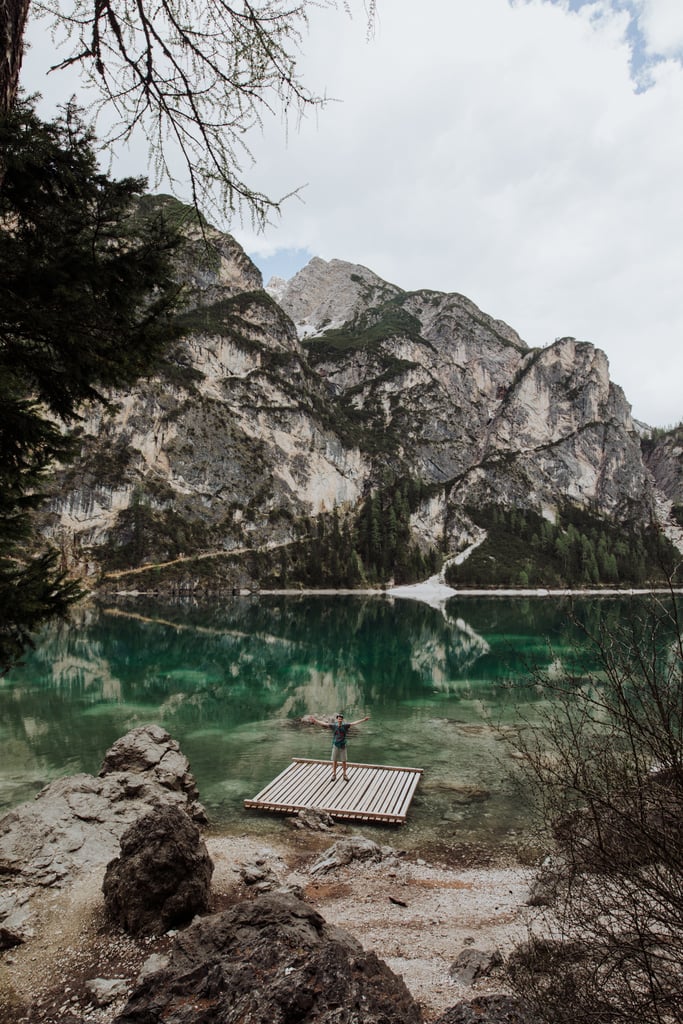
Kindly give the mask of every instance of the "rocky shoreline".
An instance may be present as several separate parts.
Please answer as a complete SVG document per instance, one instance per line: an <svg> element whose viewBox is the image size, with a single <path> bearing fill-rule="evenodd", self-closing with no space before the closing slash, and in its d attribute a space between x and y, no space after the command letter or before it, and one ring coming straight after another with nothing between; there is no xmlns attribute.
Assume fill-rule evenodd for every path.
<svg viewBox="0 0 683 1024"><path fill-rule="evenodd" d="M292 820L276 840L250 835L204 835L202 839L214 868L208 907L189 928L165 926L135 936L112 920L101 889L106 868L121 851L121 836L144 816L166 806L200 824L204 817L189 766L174 740L156 725L135 729L109 749L98 777L81 775L51 783L35 800L12 811L0 821L0 1024L123 1024L146 1021L352 1021L339 1008L359 1006L364 1024L383 1021L457 1024L477 1010L477 1020L522 1020L503 999L506 984L500 968L505 955L525 939L531 870L521 866L453 868L382 843L374 832L336 824L312 813ZM211 1017L207 1005L227 998L235 1015Z"/></svg>

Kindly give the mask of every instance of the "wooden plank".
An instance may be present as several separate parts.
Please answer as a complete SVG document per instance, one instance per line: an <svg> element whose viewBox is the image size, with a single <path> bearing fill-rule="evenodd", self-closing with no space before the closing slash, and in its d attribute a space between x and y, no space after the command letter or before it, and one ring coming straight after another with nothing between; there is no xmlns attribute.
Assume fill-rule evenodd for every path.
<svg viewBox="0 0 683 1024"><path fill-rule="evenodd" d="M420 768L405 766L383 765L359 763L348 761L346 767L357 767L378 769L382 770L386 769L391 771L412 772L423 774L424 769ZM315 759L293 758L293 762L302 763L324 763L331 765L331 760Z"/></svg>
<svg viewBox="0 0 683 1024"><path fill-rule="evenodd" d="M259 803L266 803L269 809L282 809L290 812L296 810L317 806L324 793L328 776L328 771L322 762L315 766L313 774L309 771L306 779L306 769L293 772L291 778L283 780L283 784L277 792L266 792ZM259 806L253 800L249 806Z"/></svg>
<svg viewBox="0 0 683 1024"><path fill-rule="evenodd" d="M290 778L286 780L278 796L281 802L286 803L297 803L301 798L300 793L304 794L312 788L322 777L323 770L321 766L314 766L312 773L308 766L303 766L294 764Z"/></svg>
<svg viewBox="0 0 683 1024"><path fill-rule="evenodd" d="M353 799L355 809L360 812L364 806L368 806L369 794L372 790L374 774L372 771L365 771L361 769L356 769L351 777L350 786L350 794Z"/></svg>
<svg viewBox="0 0 683 1024"><path fill-rule="evenodd" d="M375 771L369 775L367 787L362 799L359 802L359 810L364 810L371 811L373 808L381 810L383 806L383 794L385 789L389 783L391 776L391 772L385 772Z"/></svg>
<svg viewBox="0 0 683 1024"><path fill-rule="evenodd" d="M400 796L403 786L403 779L401 775L397 773L389 780L389 785L383 794L383 805L382 810L386 813L396 813L396 807L400 805Z"/></svg>
<svg viewBox="0 0 683 1024"><path fill-rule="evenodd" d="M399 786L400 769L395 767L383 768L376 766L354 765L354 771L349 770L350 780L348 784L344 784L344 788L335 804L339 811L351 809L360 816L366 813L384 812L393 815L393 807L396 802L394 792ZM410 776L419 779L419 774L410 772Z"/></svg>
<svg viewBox="0 0 683 1024"><path fill-rule="evenodd" d="M385 812L389 811L393 803L394 790L401 785L401 777L399 773L391 772L386 774L379 780L380 786L375 798Z"/></svg>
<svg viewBox="0 0 683 1024"><path fill-rule="evenodd" d="M364 799L357 810L374 814L385 814L393 818L395 814L396 794L403 788L401 780L401 773L397 772L376 773L372 780L372 784L366 794Z"/></svg>
<svg viewBox="0 0 683 1024"><path fill-rule="evenodd" d="M262 798L269 800L276 800L282 797L287 790L293 785L293 775L297 770L297 766L290 766L286 773L277 777L270 786L266 787L262 792Z"/></svg>
<svg viewBox="0 0 683 1024"><path fill-rule="evenodd" d="M338 793L335 788L334 797L335 805L340 811L353 811L356 805L356 796L358 785L360 782L360 777L353 780L350 778L348 782L335 783L335 787L340 786Z"/></svg>
<svg viewBox="0 0 683 1024"><path fill-rule="evenodd" d="M344 817L371 818L390 820L405 817L404 812L421 773L413 771L402 772L397 766L379 767L354 764L354 771L349 783L332 783L329 777L330 764L326 761L317 760L304 762L313 768L313 775L303 776L297 768L290 766L291 772L280 773L276 783L264 788L254 800L244 802L246 806L267 806L273 809L281 808L287 810L315 806ZM412 780L412 784L406 784L405 776ZM302 759L297 759L298 764L304 763ZM403 784L396 784L403 777Z"/></svg>
<svg viewBox="0 0 683 1024"><path fill-rule="evenodd" d="M401 807L401 814L405 817L411 803L419 780L416 776L410 783L404 794L403 803Z"/></svg>
<svg viewBox="0 0 683 1024"><path fill-rule="evenodd" d="M310 791L305 797L307 806L317 807L322 804L329 802L329 795L332 786L337 783L332 783L330 765L321 765L316 772L314 779L314 783Z"/></svg>
<svg viewBox="0 0 683 1024"><path fill-rule="evenodd" d="M272 803L278 803L286 807L290 806L297 807L307 803L311 792L316 790L322 775L322 768L317 766L313 774L304 766L295 765L290 777L284 781L277 793L268 793L268 800Z"/></svg>
<svg viewBox="0 0 683 1024"><path fill-rule="evenodd" d="M287 804L299 787L305 787L306 784L304 779L297 781L297 778L290 773L288 776L280 780L278 785L272 787L264 792L261 799L269 803L278 803Z"/></svg>

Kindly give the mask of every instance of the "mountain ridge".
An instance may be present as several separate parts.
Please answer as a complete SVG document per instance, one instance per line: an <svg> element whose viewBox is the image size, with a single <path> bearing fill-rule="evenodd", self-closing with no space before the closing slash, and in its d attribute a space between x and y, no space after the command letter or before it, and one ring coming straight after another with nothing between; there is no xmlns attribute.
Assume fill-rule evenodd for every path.
<svg viewBox="0 0 683 1024"><path fill-rule="evenodd" d="M543 349L530 349L513 328L487 315L465 296L428 290L406 292L358 264L315 258L289 281L263 286L260 273L231 236L196 224L188 228L176 269L186 295L183 339L156 375L124 394L110 395L111 409L84 409L75 464L58 472L42 523L43 534L61 549L64 567L98 584L107 574L203 554L201 573L157 574L159 587L363 584L420 578L480 539L483 519L492 522L492 509L548 523L562 535L576 516L593 547L619 526L646 538L662 505L623 391L610 381L606 355L590 343L561 337ZM643 543L643 572L652 574L658 542L652 537ZM517 577L560 572L546 560L546 567L516 566ZM209 566L211 550L222 553L222 565ZM617 582L625 582L622 552ZM665 480L681 480L670 467Z"/></svg>

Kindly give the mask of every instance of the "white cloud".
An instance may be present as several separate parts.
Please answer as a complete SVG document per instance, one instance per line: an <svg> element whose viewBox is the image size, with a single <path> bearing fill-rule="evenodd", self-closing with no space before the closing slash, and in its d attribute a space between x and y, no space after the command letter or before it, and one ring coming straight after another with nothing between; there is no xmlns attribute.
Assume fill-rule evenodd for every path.
<svg viewBox="0 0 683 1024"><path fill-rule="evenodd" d="M542 345L565 333L591 341L608 352L613 380L623 386L638 418L664 426L683 418L680 384L683 368L683 211L679 184L683 177L683 90L681 0L593 0L420 0L380 0L376 37L367 43L361 2L355 19L326 11L315 15L299 66L310 88L340 99L287 135L275 118L251 141L256 160L249 179L273 197L305 184L300 200L289 199L278 222L261 237L233 224L234 235L257 257L290 250L359 262L406 289L425 287L465 293L489 313L510 323L531 345ZM649 88L640 91L632 76L633 48L644 40L649 54L667 57L649 67ZM145 172L126 162L126 173Z"/></svg>
<svg viewBox="0 0 683 1024"><path fill-rule="evenodd" d="M683 5L680 0L636 0L637 4L639 26L644 38L648 52L665 56L673 56L679 54L683 49Z"/></svg>
<svg viewBox="0 0 683 1024"><path fill-rule="evenodd" d="M623 386L637 417L657 425L677 422L683 415L678 383L683 369L683 214L679 183L683 178L683 70L675 61L654 65L651 88L639 92L632 78L628 12L604 2L585 5L578 10L544 0L510 4L503 0L469 2L394 0L381 6L377 38L365 45L362 24L329 16L315 22L305 62L307 76L341 98L279 149L271 130L257 145L256 178L271 193L308 181L303 200L286 205L281 221L261 239L239 229L236 236L256 255L291 246L360 263L406 289L428 287L465 293L486 311L509 322L533 346L567 333L591 341L608 352L613 380Z"/></svg>

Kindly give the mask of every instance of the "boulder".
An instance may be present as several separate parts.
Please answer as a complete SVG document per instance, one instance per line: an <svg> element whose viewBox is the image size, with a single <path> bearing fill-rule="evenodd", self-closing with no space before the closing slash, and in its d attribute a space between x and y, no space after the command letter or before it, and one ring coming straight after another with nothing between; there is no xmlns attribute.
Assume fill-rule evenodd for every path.
<svg viewBox="0 0 683 1024"><path fill-rule="evenodd" d="M477 997L470 1001L461 1002L445 1011L433 1024L532 1024L532 1019L529 1011L521 1000L516 997L504 994L495 994Z"/></svg>
<svg viewBox="0 0 683 1024"><path fill-rule="evenodd" d="M93 1002L96 1007L104 1007L109 1005L121 997L127 994L128 988L125 979L119 978L113 978L109 979L101 978L97 978L86 982L85 987L89 993Z"/></svg>
<svg viewBox="0 0 683 1024"><path fill-rule="evenodd" d="M208 911L213 864L197 827L183 810L172 806L164 806L137 821L121 836L121 854L107 866L102 888L108 914L130 933L138 935L158 935L175 926L187 924L195 915Z"/></svg>
<svg viewBox="0 0 683 1024"><path fill-rule="evenodd" d="M183 794L186 799L189 813L196 820L206 822L205 812L199 801L199 794L187 757L181 752L178 742L165 730L154 723L132 730L115 742L106 753L98 776L103 777L116 773L130 773L144 775L164 788Z"/></svg>
<svg viewBox="0 0 683 1024"><path fill-rule="evenodd" d="M197 921L175 938L168 965L138 986L113 1024L136 1024L167 1019L175 1024L241 1024L246 1021L306 1024L395 1024L421 1024L421 1012L402 981L373 952L365 952L357 940L340 928L331 926L308 904L292 896L269 893L241 903L224 912Z"/></svg>
<svg viewBox="0 0 683 1024"><path fill-rule="evenodd" d="M196 820L203 821L206 817L197 799L197 790L186 759L179 751L177 742L164 730L153 724L134 730L115 743L105 757L99 778L83 773L55 780L38 793L35 799L13 809L0 820L0 874L16 885L62 886L78 872L105 865L118 854L120 838L126 829L140 817L162 806L175 806Z"/></svg>
<svg viewBox="0 0 683 1024"><path fill-rule="evenodd" d="M335 828L337 825L334 818L327 812L314 809L302 809L287 818L287 824L291 827L302 830L307 829L313 831L329 831Z"/></svg>
<svg viewBox="0 0 683 1024"><path fill-rule="evenodd" d="M335 843L316 860L310 867L310 874L324 873L349 864L354 860L367 861L381 861L385 855L395 854L391 848L379 846L375 841L365 837L360 836L340 840Z"/></svg>
<svg viewBox="0 0 683 1024"><path fill-rule="evenodd" d="M28 905L29 895L25 890L11 889L5 892L0 892L0 951L8 949L23 943L33 935L30 909Z"/></svg>
<svg viewBox="0 0 683 1024"><path fill-rule="evenodd" d="M503 958L498 950L490 951L483 951L470 947L462 950L451 966L449 972L451 978L455 981L470 985L480 978L489 976L495 968L500 967L503 963Z"/></svg>

